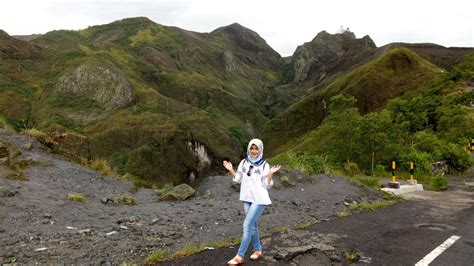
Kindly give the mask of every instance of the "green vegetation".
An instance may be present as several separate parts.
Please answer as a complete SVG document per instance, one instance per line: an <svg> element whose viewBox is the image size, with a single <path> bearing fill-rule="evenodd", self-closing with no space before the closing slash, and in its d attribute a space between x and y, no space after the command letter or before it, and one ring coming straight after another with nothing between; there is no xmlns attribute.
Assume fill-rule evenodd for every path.
<svg viewBox="0 0 474 266"><path fill-rule="evenodd" d="M129 205L135 205L137 204L135 199L131 196L123 194L116 197L116 202L120 203L118 204Z"/></svg>
<svg viewBox="0 0 474 266"><path fill-rule="evenodd" d="M68 196L68 200L78 202L85 202L87 199L88 198L84 195L75 193L69 193Z"/></svg>
<svg viewBox="0 0 474 266"><path fill-rule="evenodd" d="M165 261L167 258L169 256L167 251L163 250L158 250L149 256L145 259L144 264L155 264L159 262Z"/></svg>
<svg viewBox="0 0 474 266"><path fill-rule="evenodd" d="M349 250L351 251L344 252L344 256L347 261L352 262L350 263L357 262L360 258L360 256L357 251L353 250Z"/></svg>
<svg viewBox="0 0 474 266"><path fill-rule="evenodd" d="M174 188L174 185L171 183L167 183L160 189L155 189L155 191L159 197L161 197L168 193L169 192Z"/></svg>
<svg viewBox="0 0 474 266"><path fill-rule="evenodd" d="M118 176L118 175L109 164L107 160L103 159L94 159L90 165L91 168L101 173L102 175L107 176Z"/></svg>
<svg viewBox="0 0 474 266"><path fill-rule="evenodd" d="M349 204L348 208L346 208L337 213L337 216L340 218L352 215L355 212L359 210L364 211L373 211L378 209L387 208L401 201L401 198L394 196L390 196L388 195L383 197L385 198L381 200L377 200L370 202L365 201L358 203L353 203Z"/></svg>
<svg viewBox="0 0 474 266"><path fill-rule="evenodd" d="M448 181L445 175L439 175L434 177L433 178L431 181L431 187L436 191L442 191L447 189L449 185L448 186Z"/></svg>
<svg viewBox="0 0 474 266"><path fill-rule="evenodd" d="M282 154L273 158L269 161L273 164L281 164L287 167L299 170L307 174L320 174L326 172L326 164L327 156L322 156L309 153L297 152L299 153L287 152L289 153Z"/></svg>
<svg viewBox="0 0 474 266"><path fill-rule="evenodd" d="M461 172L467 169L472 163L469 154L463 151L464 146L474 134L474 121L472 111L458 102L463 93L453 93L453 87L461 91L466 82L462 79L454 83L452 74L448 72L441 74L438 78L414 91L408 92L401 97L394 98L388 102L387 107L379 112L374 112L361 115L356 107L357 103L356 98L339 95L330 98L327 116L319 127L286 145L287 151L273 158L285 165L287 160L289 166L297 168L291 159L296 154L313 154L327 159L326 168L335 167L341 169L349 176L358 176L363 173L369 176L375 176L388 169L392 160L397 162L397 171L408 171L410 162L415 162L415 176L431 175L431 163L442 160L446 161L451 172ZM474 54L469 54L455 69L457 76L474 78L472 60ZM369 186L376 186L376 178L357 178L363 183ZM463 65L466 69L458 67ZM467 66L465 61L470 62Z"/></svg>
<svg viewBox="0 0 474 266"><path fill-rule="evenodd" d="M298 230L302 230L306 229L311 226L317 223L318 223L318 221L313 219L311 220L310 220L306 222L300 223L295 225L295 229Z"/></svg>
<svg viewBox="0 0 474 266"><path fill-rule="evenodd" d="M288 227L284 226L278 226L273 228L272 229L272 233L287 233L289 229Z"/></svg>
<svg viewBox="0 0 474 266"><path fill-rule="evenodd" d="M30 128L22 131L22 133L29 137L38 141L44 143L48 136L47 133L44 132L36 128Z"/></svg>
<svg viewBox="0 0 474 266"><path fill-rule="evenodd" d="M381 57L356 68L348 73L335 80L327 86L313 93L294 104L266 124L264 130L265 135L269 134L273 135L266 142L273 151L280 147L277 152L281 153L292 147L288 145L281 147L293 139L311 131L321 124L326 114L334 111L329 108L325 108L329 103L330 98L337 95L353 96L355 100L351 106L356 109L352 110L341 102L337 102L338 107L350 113L341 115L340 119L347 123L346 127L340 129L347 131L338 133L349 135L353 125L359 121L349 119L356 118L354 111L359 110L364 114L381 110L390 99L400 96L407 92L412 91L432 80L441 71L410 50L403 48L397 48L388 52Z"/></svg>
<svg viewBox="0 0 474 266"><path fill-rule="evenodd" d="M173 253L167 250L159 250L155 252L151 255L145 259L144 264L154 264L165 261L170 260L176 259L198 253L203 251L207 248L215 248L215 249L227 247L231 245L236 245L240 243L242 239L234 237L226 239L218 239L220 240L206 242L199 245L195 245L187 244L183 247L181 249L177 250Z"/></svg>

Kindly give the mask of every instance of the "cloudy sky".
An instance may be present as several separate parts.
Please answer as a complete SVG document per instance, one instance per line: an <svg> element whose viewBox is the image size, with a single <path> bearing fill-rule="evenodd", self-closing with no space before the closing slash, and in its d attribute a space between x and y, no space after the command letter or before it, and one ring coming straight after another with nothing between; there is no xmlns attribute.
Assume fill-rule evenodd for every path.
<svg viewBox="0 0 474 266"><path fill-rule="evenodd" d="M37 33L45 33L52 30L65 29L82 29L94 25L105 24L127 17L145 16L157 23L199 32L209 32L219 27L236 22L257 32L269 45L283 56L291 55L298 45L312 40L318 32L325 30L331 33L337 33L342 26L354 32L358 38L369 34L378 47L391 42L430 42L445 46L474 47L474 1L470 0L357 0L334 0L330 1L308 0L151 0L55 0L3 0L0 7L0 28L12 35L23 35Z"/></svg>

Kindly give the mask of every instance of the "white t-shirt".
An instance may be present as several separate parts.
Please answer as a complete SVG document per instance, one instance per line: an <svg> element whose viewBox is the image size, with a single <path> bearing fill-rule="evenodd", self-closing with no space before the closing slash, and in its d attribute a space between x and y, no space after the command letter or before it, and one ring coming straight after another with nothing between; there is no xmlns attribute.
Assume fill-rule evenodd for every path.
<svg viewBox="0 0 474 266"><path fill-rule="evenodd" d="M273 179L269 184L267 177L270 171L270 165L266 162L258 166L254 166L249 163L245 158L240 163L237 169L236 175L233 179L234 182L241 183L240 194L240 200L254 203L262 205L267 205L272 204L267 189L273 186ZM246 175L252 165L252 169L250 171L250 176Z"/></svg>

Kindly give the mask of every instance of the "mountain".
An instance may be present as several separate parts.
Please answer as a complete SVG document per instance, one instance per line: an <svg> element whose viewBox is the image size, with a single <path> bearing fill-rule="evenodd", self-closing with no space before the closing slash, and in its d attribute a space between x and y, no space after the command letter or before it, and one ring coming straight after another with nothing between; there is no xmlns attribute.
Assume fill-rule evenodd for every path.
<svg viewBox="0 0 474 266"><path fill-rule="evenodd" d="M91 161L104 158L121 174L127 173L162 185L168 182L194 184L211 172L221 171L221 159L228 157L234 162L239 161L248 140L253 137L266 136L269 155L290 139L316 127L324 116L325 111L321 103L337 93L356 95L362 111L379 110L387 100L415 88L440 73L439 67L448 67L472 49L449 48L427 45L395 44L377 48L368 35L359 39L350 31L339 34L319 33L313 40L298 47L293 56L283 58L276 52L255 32L237 23L219 28L209 33L200 33L158 24L144 17L125 19L76 31L58 30L30 38L16 39L0 31L0 125L4 124L20 131L26 128L38 128L52 136L52 150L78 161Z"/></svg>
<svg viewBox="0 0 474 266"><path fill-rule="evenodd" d="M325 116L327 106L331 97L340 94L356 97L359 110L363 113L380 110L389 99L402 95L406 92L417 88L424 83L433 79L441 70L406 48L398 48L389 51L379 58L354 69L332 82L322 89L314 92L294 104L267 123L263 135L272 135L265 141L273 152L279 146L317 127Z"/></svg>

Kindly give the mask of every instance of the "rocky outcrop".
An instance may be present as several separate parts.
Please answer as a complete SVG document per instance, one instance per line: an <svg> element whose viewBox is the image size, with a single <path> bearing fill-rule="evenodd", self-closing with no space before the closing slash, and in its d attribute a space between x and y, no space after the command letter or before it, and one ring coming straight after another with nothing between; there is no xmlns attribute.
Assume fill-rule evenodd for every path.
<svg viewBox="0 0 474 266"><path fill-rule="evenodd" d="M198 163L198 168L196 169L200 172L204 171L203 170L211 165L211 161L210 157L207 152L205 146L200 143L197 140L193 143L189 141L187 143L190 150L197 159Z"/></svg>
<svg viewBox="0 0 474 266"><path fill-rule="evenodd" d="M234 73L236 70L235 61L234 56L232 52L228 50L227 50L223 52L222 56L222 60L225 68L225 72L228 73Z"/></svg>
<svg viewBox="0 0 474 266"><path fill-rule="evenodd" d="M4 31L0 30L0 60L7 59L39 59L43 57L41 48L35 45L33 45L25 41L20 40L14 38L10 36Z"/></svg>
<svg viewBox="0 0 474 266"><path fill-rule="evenodd" d="M60 92L66 92L75 93L92 99L102 104L107 111L116 110L130 105L134 99L134 95L132 86L122 71L112 64L110 63L87 62L80 65L77 68L60 78L56 86L56 90Z"/></svg>
<svg viewBox="0 0 474 266"><path fill-rule="evenodd" d="M356 39L355 34L349 31L339 34L330 34L325 31L321 31L312 41L299 46L296 50L293 56L290 64L290 68L285 75L287 80L296 82L315 81L317 82L324 78L331 69L341 62L349 57L354 56L365 51L376 48L376 46L368 35L360 39Z"/></svg>
<svg viewBox="0 0 474 266"><path fill-rule="evenodd" d="M156 67L169 70L177 70L177 67L173 59L167 54L156 49L152 47L146 46L140 51L140 55L145 58L145 59Z"/></svg>

